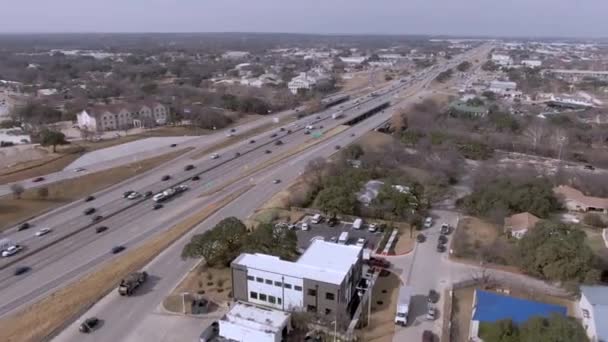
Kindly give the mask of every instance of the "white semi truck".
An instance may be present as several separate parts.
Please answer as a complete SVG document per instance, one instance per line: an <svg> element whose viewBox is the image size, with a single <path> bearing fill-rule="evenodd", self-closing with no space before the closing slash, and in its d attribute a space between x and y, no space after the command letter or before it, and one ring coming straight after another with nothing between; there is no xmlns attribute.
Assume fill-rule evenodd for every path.
<svg viewBox="0 0 608 342"><path fill-rule="evenodd" d="M412 293L411 287L404 285L400 287L398 298L397 309L395 319L395 324L399 324L403 326L406 326L408 322L408 316L410 308L410 304Z"/></svg>

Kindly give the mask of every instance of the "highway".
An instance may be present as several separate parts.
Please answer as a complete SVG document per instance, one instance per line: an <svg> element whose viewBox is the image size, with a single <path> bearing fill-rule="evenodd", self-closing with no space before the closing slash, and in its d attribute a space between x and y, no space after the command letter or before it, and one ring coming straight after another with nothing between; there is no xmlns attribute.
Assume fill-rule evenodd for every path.
<svg viewBox="0 0 608 342"><path fill-rule="evenodd" d="M24 232L11 232L10 238L26 245L33 254L27 256L28 252L2 260L0 275L0 314L5 315L94 270L94 266L116 257L108 252L113 246L120 245L130 248L181 220L191 211L214 202L222 196L248 184L256 184L253 188L214 215L158 257L149 267L150 273L160 278L154 289L156 297L145 296L147 300L136 299L137 305L127 308L134 310L161 300L192 264L179 259L180 248L190 235L213 226L220 219L227 216L246 217L264 202L298 176L309 161L319 156L326 157L336 152L335 145L346 146L362 134L385 122L391 115L392 109L383 111L335 136L272 166L252 173L256 166L271 159L282 151L292 149L314 139L304 133L303 126L319 119L315 126L324 125L320 131L325 132L371 109L401 93L416 94L428 85L438 73L459 63L460 58L454 58L449 64L425 72L416 82L396 83L376 92L379 96L350 101L344 104L345 117L338 120L330 119L335 107L286 126L286 131L273 130L278 136L271 139L269 131L254 138L255 144L244 141L219 151L221 157L215 160L204 158L197 160L183 158L159 167L134 181L125 182L128 186L116 186L98 196L93 202L71 204L34 222L36 227ZM127 190L148 191L159 191L172 184L188 184L190 189L158 211L153 211L151 199L130 201L122 198L122 193ZM127 323L123 314L113 316L124 322L108 323L117 334L116 338L106 335L100 340L123 340L130 329L119 325ZM83 215L82 211L93 204L105 219L96 225L90 225L90 218ZM55 231L42 238L32 238L33 231L42 226L50 226ZM28 266L32 268L28 274L17 277L13 276L13 266ZM109 226L109 231L96 235L91 227L99 225ZM172 180L160 183L160 177L166 174L172 175ZM187 163L197 166L193 171L183 171ZM232 183L215 194L210 190ZM200 181L189 180L194 174L200 174ZM49 245L53 240L69 236L58 243ZM275 178L284 180L279 184L271 184ZM72 337L66 340L82 340L82 336ZM280 146L274 145L279 138L284 143ZM235 157L236 152L242 153L239 157ZM112 305L107 310L114 310Z"/></svg>

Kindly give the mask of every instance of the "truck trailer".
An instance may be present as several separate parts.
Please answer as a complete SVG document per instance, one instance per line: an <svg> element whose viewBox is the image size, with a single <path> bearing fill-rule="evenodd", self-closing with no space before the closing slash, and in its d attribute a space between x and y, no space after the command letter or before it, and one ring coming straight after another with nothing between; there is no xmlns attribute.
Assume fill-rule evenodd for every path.
<svg viewBox="0 0 608 342"><path fill-rule="evenodd" d="M410 304L412 293L412 289L408 286L402 285L400 288L398 298L397 309L395 319L395 324L399 324L403 326L406 326L408 322L408 316L410 308Z"/></svg>

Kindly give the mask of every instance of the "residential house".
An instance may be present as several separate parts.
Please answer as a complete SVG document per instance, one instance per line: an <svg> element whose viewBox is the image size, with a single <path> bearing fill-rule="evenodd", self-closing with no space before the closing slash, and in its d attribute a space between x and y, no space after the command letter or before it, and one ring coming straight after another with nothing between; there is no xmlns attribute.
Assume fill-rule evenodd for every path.
<svg viewBox="0 0 608 342"><path fill-rule="evenodd" d="M589 212L590 211L608 213L608 199L599 197L587 196L580 191L567 185L561 185L553 189L555 194L562 198L567 209L573 211Z"/></svg>
<svg viewBox="0 0 608 342"><path fill-rule="evenodd" d="M249 57L250 53L246 51L226 51L222 56L223 59L242 59L248 57Z"/></svg>
<svg viewBox="0 0 608 342"><path fill-rule="evenodd" d="M534 215L527 212L516 214L505 218L504 223L504 229L506 233L510 233L514 237L520 239L531 229L535 227L536 223L537 223L541 220Z"/></svg>
<svg viewBox="0 0 608 342"><path fill-rule="evenodd" d="M578 314L582 320L582 324L591 342L608 342L608 286L586 286L584 285L580 287L581 295L578 305Z"/></svg>
<svg viewBox="0 0 608 342"><path fill-rule="evenodd" d="M492 54L491 59L491 61L500 66L505 66L505 67L513 65L513 60L510 56L501 54Z"/></svg>
<svg viewBox="0 0 608 342"><path fill-rule="evenodd" d="M164 125L167 121L169 110L166 106L160 103L152 101L146 101L135 104L121 104L99 105L89 107L77 114L77 123L80 128L95 132L100 131L116 130L134 127L149 127L157 125Z"/></svg>
<svg viewBox="0 0 608 342"><path fill-rule="evenodd" d="M479 337L479 328L480 324L485 322L492 323L500 320L509 319L518 326L533 317L548 317L553 314L557 314L565 316L567 313L567 308L563 306L555 305L513 297L493 292L485 291L476 289L474 294L473 309L469 332L469 341L482 341Z"/></svg>
<svg viewBox="0 0 608 342"><path fill-rule="evenodd" d="M361 56L357 57L340 57L340 59L343 63L350 64L360 64L364 62L364 61L368 58L364 56Z"/></svg>
<svg viewBox="0 0 608 342"><path fill-rule="evenodd" d="M533 60L529 59L527 60L523 60L521 61L521 65L526 67L533 68L538 68L542 66L542 61L540 60Z"/></svg>
<svg viewBox="0 0 608 342"><path fill-rule="evenodd" d="M290 313L254 305L249 303L237 302L231 306L230 310L219 321L219 335L228 341L247 342L253 341L258 342L280 342L284 341L290 330L291 324Z"/></svg>
<svg viewBox="0 0 608 342"><path fill-rule="evenodd" d="M284 311L305 311L323 316L338 322L338 326L344 328L350 321L352 307L358 304L356 286L362 278L362 248L351 245L341 245L321 240L315 240L296 262L286 261L272 255L243 253L231 263L233 299Z"/></svg>

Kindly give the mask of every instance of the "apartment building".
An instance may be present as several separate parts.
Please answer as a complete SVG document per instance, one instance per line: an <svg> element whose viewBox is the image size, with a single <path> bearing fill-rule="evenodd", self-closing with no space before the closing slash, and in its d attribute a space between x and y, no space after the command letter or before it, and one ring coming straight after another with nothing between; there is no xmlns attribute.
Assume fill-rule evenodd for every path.
<svg viewBox="0 0 608 342"><path fill-rule="evenodd" d="M317 69L308 72L302 72L297 76L293 78L288 84L288 88L293 94L297 94L300 89L308 90L315 86L319 82L328 79L328 76L324 74L321 70Z"/></svg>
<svg viewBox="0 0 608 342"><path fill-rule="evenodd" d="M337 322L339 327L345 327L350 322L352 306L358 304L356 287L362 276L362 247L343 245L316 239L296 262L285 261L271 255L243 253L232 262L232 284L234 299L284 311L307 311Z"/></svg>
<svg viewBox="0 0 608 342"><path fill-rule="evenodd" d="M166 124L169 110L166 106L160 103L152 101L140 102L142 103L124 104L96 105L88 108L77 114L77 121L79 128L91 131L101 131L116 130L137 127L148 127Z"/></svg>
<svg viewBox="0 0 608 342"><path fill-rule="evenodd" d="M585 70L565 69L551 69L544 72L552 74L559 78L571 82L577 82L581 81L585 79L595 79L603 81L608 81L608 71Z"/></svg>

